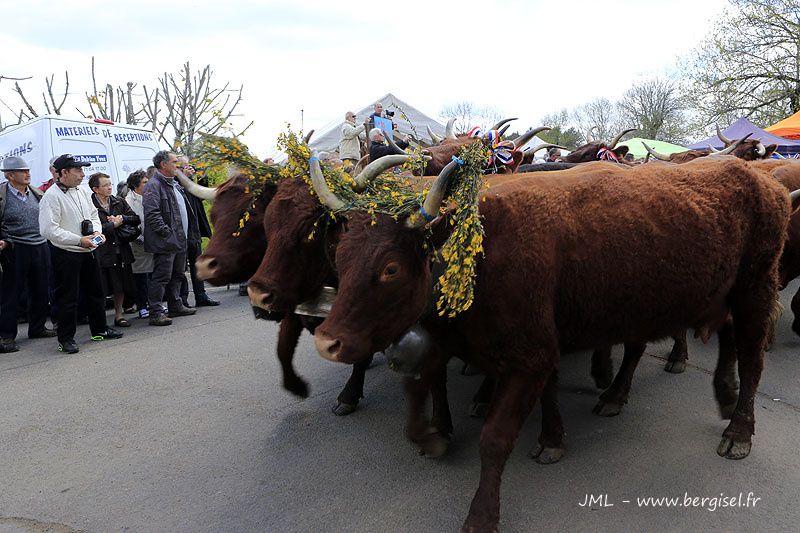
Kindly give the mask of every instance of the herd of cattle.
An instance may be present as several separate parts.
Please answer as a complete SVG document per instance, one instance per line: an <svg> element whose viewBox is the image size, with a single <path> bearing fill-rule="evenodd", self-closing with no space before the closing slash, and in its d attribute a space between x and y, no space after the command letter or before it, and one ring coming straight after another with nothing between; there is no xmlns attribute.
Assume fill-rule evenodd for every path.
<svg viewBox="0 0 800 533"><path fill-rule="evenodd" d="M800 274L800 193L788 194L800 189L800 161L770 158L775 148L750 139L724 140L728 148L719 153L692 150L665 160L632 165L624 163L625 146L616 147L621 135L609 143L593 141L573 151L551 172L537 172L543 165L524 166L524 154L516 150L504 174L489 176L479 204L485 234L484 255L478 263L473 306L452 320L441 317L435 311L434 283L442 270L435 254L450 232L447 213L429 221L413 214L405 220L342 208L342 203L327 187L314 157L308 165L314 192L302 178L286 178L253 196L245 176L236 175L214 190L183 181L189 192L213 201L211 217L216 232L197 263L199 276L216 285L248 281L251 304L265 317L281 321L277 351L286 390L307 397L308 385L291 366L295 348L304 327L313 333L318 353L328 360L352 364L354 369L333 410L338 414L353 412L363 394L364 374L374 354L402 341L410 328L423 328L429 339L418 375L404 378L407 405L406 436L429 457L445 453L452 429L446 386L446 364L456 356L487 374L475 401L488 404L480 441L480 482L462 530L491 531L498 529L501 474L522 425L538 399L543 416L536 461L555 462L564 454L564 431L556 395L560 353L594 348L591 373L602 392L595 413L616 415L627 401L635 369L647 342L672 336L677 340L667 370L681 372L686 358L686 329L693 329L705 340L715 332L719 338L719 357L712 384L721 415L730 421L717 448L718 455L737 460L749 455L754 427L754 400L775 315L777 291ZM458 165L452 158L464 144L486 139L451 136L426 149L429 170L436 174L420 212L440 214L447 183ZM326 316L297 315L298 306L318 297L326 285L337 289ZM333 207L338 213L322 238L307 239L316 221ZM371 163L360 172L361 183L405 157ZM610 345L625 343L624 357L616 377L611 374ZM793 330L800 335L800 296L792 299ZM239 218L253 203L252 220L239 230ZM433 412L428 417L424 407L430 394ZM613 161L597 161L610 150Z"/></svg>

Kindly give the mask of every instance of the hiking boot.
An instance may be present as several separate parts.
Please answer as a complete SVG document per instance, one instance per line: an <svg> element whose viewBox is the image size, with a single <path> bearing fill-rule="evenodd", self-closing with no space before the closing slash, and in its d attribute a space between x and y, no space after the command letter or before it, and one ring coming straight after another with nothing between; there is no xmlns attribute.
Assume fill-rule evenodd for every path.
<svg viewBox="0 0 800 533"><path fill-rule="evenodd" d="M64 341L63 343L59 343L58 350L65 353L70 354L79 353L79 348L77 344L74 340L70 339L71 340Z"/></svg>
<svg viewBox="0 0 800 533"><path fill-rule="evenodd" d="M19 348L14 339L8 338L0 338L0 353L10 353L19 351Z"/></svg>
<svg viewBox="0 0 800 533"><path fill-rule="evenodd" d="M172 320L162 313L154 314L156 313L150 315L149 320L149 324L155 326L166 326L172 324Z"/></svg>
<svg viewBox="0 0 800 533"><path fill-rule="evenodd" d="M196 313L196 309L192 309L182 306L173 310L169 310L167 316L171 318L178 317L194 315Z"/></svg>
<svg viewBox="0 0 800 533"><path fill-rule="evenodd" d="M96 341L111 340L121 338L124 334L112 328L107 328L105 331L91 336L91 341Z"/></svg>
<svg viewBox="0 0 800 533"><path fill-rule="evenodd" d="M211 299L208 295L204 294L196 298L196 307L213 306L219 306L221 302Z"/></svg>

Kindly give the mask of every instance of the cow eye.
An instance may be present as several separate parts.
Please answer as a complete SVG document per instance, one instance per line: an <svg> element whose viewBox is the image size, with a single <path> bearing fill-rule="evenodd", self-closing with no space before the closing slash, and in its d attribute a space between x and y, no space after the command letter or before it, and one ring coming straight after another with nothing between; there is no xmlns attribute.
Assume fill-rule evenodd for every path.
<svg viewBox="0 0 800 533"><path fill-rule="evenodd" d="M399 263L395 261L390 261L384 268L381 278L382 281L388 281L395 278L399 273L401 268Z"/></svg>

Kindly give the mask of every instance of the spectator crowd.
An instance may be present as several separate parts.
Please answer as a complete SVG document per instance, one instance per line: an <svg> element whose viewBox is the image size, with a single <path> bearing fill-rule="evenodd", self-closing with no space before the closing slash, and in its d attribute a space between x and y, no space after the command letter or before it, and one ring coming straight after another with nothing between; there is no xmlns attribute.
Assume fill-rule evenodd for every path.
<svg viewBox="0 0 800 533"><path fill-rule="evenodd" d="M203 281L197 278L194 264L201 251L201 238L212 236L202 200L186 193L177 180L179 172L189 179L197 179L196 171L187 158L169 151L160 151L153 157L153 166L134 172L118 184L115 196L111 176L97 171L84 183L86 163L68 153L50 159L51 177L38 188L32 186L30 168L24 159L14 156L3 159L0 166L5 182L0 183L0 354L18 351L17 335L20 324L27 323L27 338L57 338L59 351L72 354L80 351L75 337L78 323L88 323L91 341L118 339L124 335L119 329L132 326L125 314L137 316L155 326L169 326L174 318L196 314L196 307L220 305L206 294ZM114 304L113 326L107 319L106 307ZM189 301L190 283L194 297L194 306ZM49 317L53 328L46 326Z"/></svg>

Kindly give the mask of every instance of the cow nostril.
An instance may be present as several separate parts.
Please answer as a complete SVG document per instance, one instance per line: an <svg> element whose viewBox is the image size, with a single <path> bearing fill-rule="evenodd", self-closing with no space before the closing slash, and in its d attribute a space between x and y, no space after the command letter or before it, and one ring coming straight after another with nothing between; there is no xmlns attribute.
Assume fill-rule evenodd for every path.
<svg viewBox="0 0 800 533"><path fill-rule="evenodd" d="M211 269L215 269L218 265L216 258L212 258L207 262L207 266Z"/></svg>
<svg viewBox="0 0 800 533"><path fill-rule="evenodd" d="M328 353L332 356L336 356L340 350L341 348L341 342L337 339L330 344L327 348Z"/></svg>
<svg viewBox="0 0 800 533"><path fill-rule="evenodd" d="M263 305L267 306L271 305L274 301L275 298L273 293L269 292L265 292L267 293L263 293L263 295L261 299L261 301Z"/></svg>

